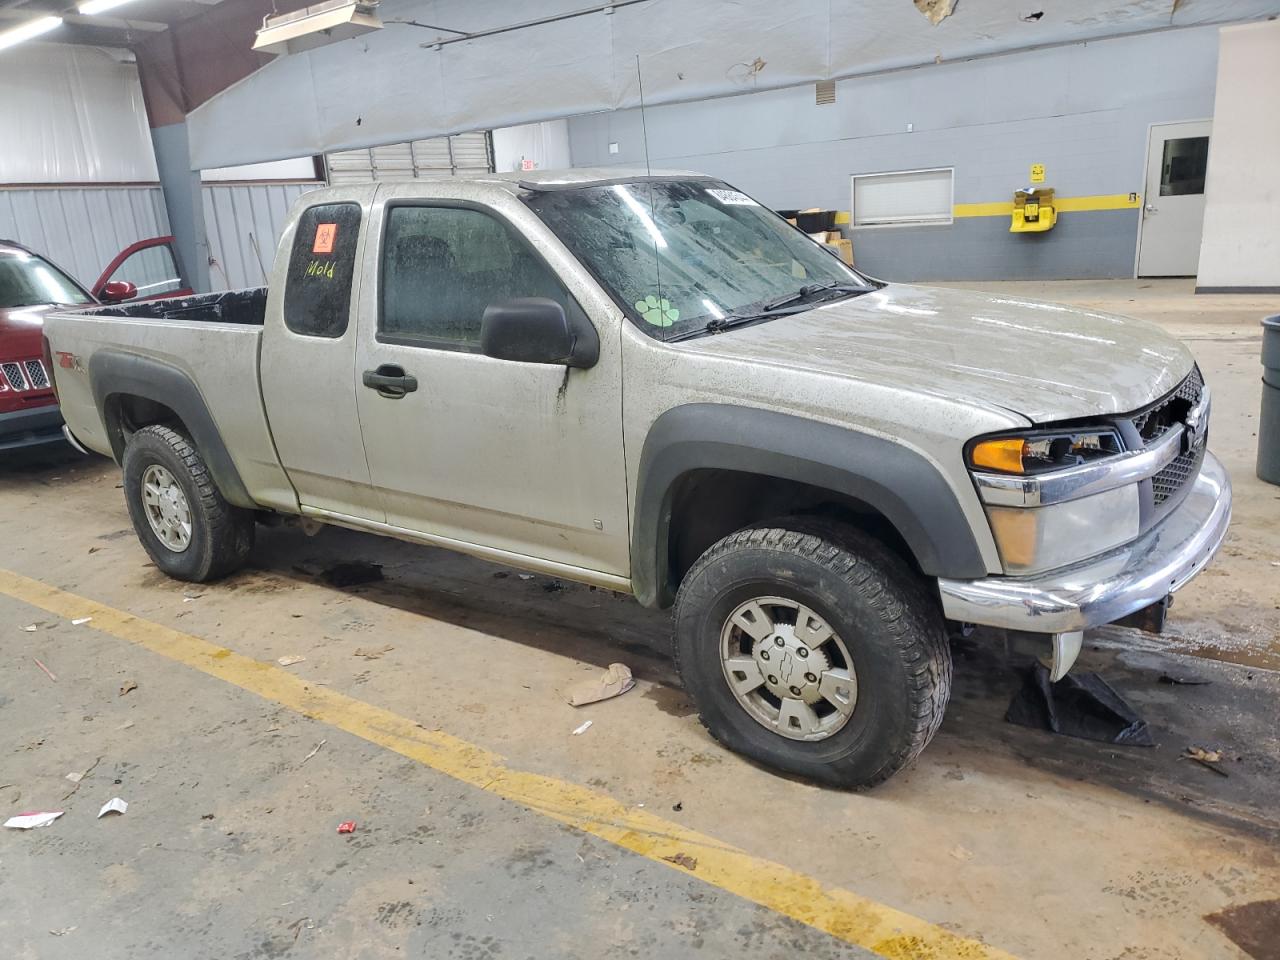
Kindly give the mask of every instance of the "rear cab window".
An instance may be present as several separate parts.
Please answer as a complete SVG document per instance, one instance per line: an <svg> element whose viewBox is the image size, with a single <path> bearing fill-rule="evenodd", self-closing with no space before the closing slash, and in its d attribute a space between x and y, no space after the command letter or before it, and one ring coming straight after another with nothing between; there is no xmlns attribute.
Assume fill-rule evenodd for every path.
<svg viewBox="0 0 1280 960"><path fill-rule="evenodd" d="M343 202L312 206L302 212L294 238L286 279L283 312L286 327L295 334L334 339L342 337L349 323L351 292L362 211L359 203Z"/></svg>

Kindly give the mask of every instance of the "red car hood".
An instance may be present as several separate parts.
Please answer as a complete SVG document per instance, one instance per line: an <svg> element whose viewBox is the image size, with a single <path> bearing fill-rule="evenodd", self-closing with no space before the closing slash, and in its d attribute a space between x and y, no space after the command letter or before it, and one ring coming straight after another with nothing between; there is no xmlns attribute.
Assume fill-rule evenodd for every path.
<svg viewBox="0 0 1280 960"><path fill-rule="evenodd" d="M36 306L12 308L0 308L0 361L21 360L41 357L42 352L42 327L44 315L54 309L55 305L36 305Z"/></svg>

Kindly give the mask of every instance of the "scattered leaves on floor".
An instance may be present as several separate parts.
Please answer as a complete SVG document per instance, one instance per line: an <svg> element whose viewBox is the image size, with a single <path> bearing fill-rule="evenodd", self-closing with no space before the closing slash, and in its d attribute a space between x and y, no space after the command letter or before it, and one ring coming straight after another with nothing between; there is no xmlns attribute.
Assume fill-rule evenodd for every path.
<svg viewBox="0 0 1280 960"><path fill-rule="evenodd" d="M396 649L392 645L387 644L377 647L360 647L355 650L353 656L360 657L369 660L380 659L384 654Z"/></svg>
<svg viewBox="0 0 1280 960"><path fill-rule="evenodd" d="M665 861L672 863L691 871L696 871L698 861L690 855L683 853L677 853L675 855L661 858Z"/></svg>
<svg viewBox="0 0 1280 960"><path fill-rule="evenodd" d="M119 689L119 696L123 696L134 690L138 689L138 684L134 679L129 679L122 683Z"/></svg>

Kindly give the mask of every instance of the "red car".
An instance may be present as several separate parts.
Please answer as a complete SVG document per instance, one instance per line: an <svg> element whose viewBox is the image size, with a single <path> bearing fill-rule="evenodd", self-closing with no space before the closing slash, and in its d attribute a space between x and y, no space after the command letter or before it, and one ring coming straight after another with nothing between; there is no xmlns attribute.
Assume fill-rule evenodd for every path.
<svg viewBox="0 0 1280 960"><path fill-rule="evenodd" d="M18 243L0 240L0 451L62 440L62 420L52 386L52 377L43 360L42 317L53 308L137 299L141 288L142 300L191 294L179 277L172 249L173 237L159 237L133 244L114 259L89 292L51 262ZM136 275L139 282L122 279L125 274Z"/></svg>

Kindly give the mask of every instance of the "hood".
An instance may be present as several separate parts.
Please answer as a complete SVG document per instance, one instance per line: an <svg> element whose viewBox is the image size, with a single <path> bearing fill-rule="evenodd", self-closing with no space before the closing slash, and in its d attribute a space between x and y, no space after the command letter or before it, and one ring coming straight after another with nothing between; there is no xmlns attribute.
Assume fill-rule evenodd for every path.
<svg viewBox="0 0 1280 960"><path fill-rule="evenodd" d="M37 358L42 355L42 328L44 315L58 307L54 305L42 304L33 306L9 308L0 307L0 361Z"/></svg>
<svg viewBox="0 0 1280 960"><path fill-rule="evenodd" d="M1182 344L1157 327L1141 321L1068 306L977 292L893 284L878 290L801 313L681 344L707 353L758 363L762 362L936 394L1011 410L1037 423L1130 412L1171 391L1190 372L1194 359Z"/></svg>

